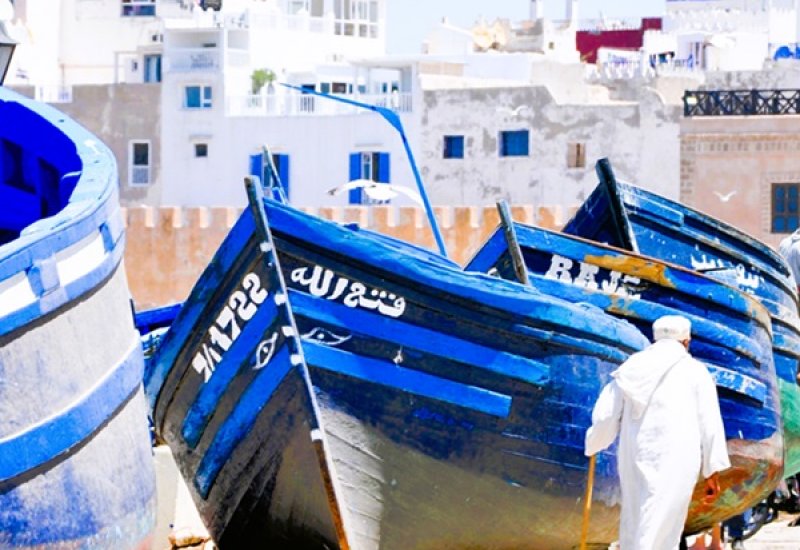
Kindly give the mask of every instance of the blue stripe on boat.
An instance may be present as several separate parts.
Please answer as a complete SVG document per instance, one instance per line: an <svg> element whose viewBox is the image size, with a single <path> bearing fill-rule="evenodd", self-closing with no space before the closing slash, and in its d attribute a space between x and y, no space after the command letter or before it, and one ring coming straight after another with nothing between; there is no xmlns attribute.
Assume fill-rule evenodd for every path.
<svg viewBox="0 0 800 550"><path fill-rule="evenodd" d="M147 370L144 377L145 391L152 410L156 410L156 402L170 369L186 343L190 340L190 333L195 330L200 318L208 307L213 307L219 304L209 304L206 296L196 297L191 295L181 308L171 326L169 338L165 338L157 353L157 360L147 363L153 370ZM222 284L228 276L228 271L250 239L255 230L252 216L242 216L226 238L226 245L218 250L211 265L205 270L195 286L213 289ZM212 264L216 269L210 269Z"/></svg>
<svg viewBox="0 0 800 550"><path fill-rule="evenodd" d="M182 429L182 433L186 443L190 448L194 448L200 439L210 418L213 414L221 397L228 387L230 383L240 372L239 366L245 361L252 357L265 330L276 318L279 313L273 299L267 299L258 309L255 315L245 326L242 332L223 356L221 362L216 367L213 375L201 388L196 399L186 414Z"/></svg>
<svg viewBox="0 0 800 550"><path fill-rule="evenodd" d="M481 369L536 385L546 384L549 380L549 367L536 361L476 344L459 338L414 325L368 313L327 300L314 298L302 292L290 290L290 302L296 315L302 316L351 331L356 326L358 333L436 355L442 355L445 349L449 360L477 366Z"/></svg>
<svg viewBox="0 0 800 550"><path fill-rule="evenodd" d="M435 376L399 366L389 362L368 358L330 347L305 341L304 352L308 366L320 368L362 380L397 389L409 393L430 398L498 417L506 417L510 414L511 397L492 391L440 378Z"/></svg>
<svg viewBox="0 0 800 550"><path fill-rule="evenodd" d="M243 393L237 405L218 430L206 453L198 466L194 480L195 486L202 497L206 498L220 471L229 459L234 449L249 433L256 421L258 414L270 400L273 394L292 368L288 348L285 344L277 352L269 363Z"/></svg>
<svg viewBox="0 0 800 550"><path fill-rule="evenodd" d="M127 356L90 390L61 412L55 414L35 425L15 434L0 439L0 481L6 481L40 466L72 449L96 431L103 423L107 421L137 388L141 382L143 360L141 346L137 338Z"/></svg>
<svg viewBox="0 0 800 550"><path fill-rule="evenodd" d="M766 399L767 391L767 386L763 383L751 377L723 367L707 363L704 363L712 377L714 378L716 385L747 396L763 404Z"/></svg>

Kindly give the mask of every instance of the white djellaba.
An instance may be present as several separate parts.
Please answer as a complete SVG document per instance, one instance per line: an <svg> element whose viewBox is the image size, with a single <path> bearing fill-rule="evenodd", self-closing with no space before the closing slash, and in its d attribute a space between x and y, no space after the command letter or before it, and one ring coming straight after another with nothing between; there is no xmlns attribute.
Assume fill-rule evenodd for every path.
<svg viewBox="0 0 800 550"><path fill-rule="evenodd" d="M619 434L618 463L621 490L620 547L625 550L672 550L678 547L693 489L700 473L705 478L730 466L725 437L714 381L704 365L690 356L682 342L690 339L691 322L682 316L663 316L653 323L654 343L644 350L633 355L612 374L612 381L604 387L593 409L592 425L586 433L585 452L588 457L607 448Z"/></svg>

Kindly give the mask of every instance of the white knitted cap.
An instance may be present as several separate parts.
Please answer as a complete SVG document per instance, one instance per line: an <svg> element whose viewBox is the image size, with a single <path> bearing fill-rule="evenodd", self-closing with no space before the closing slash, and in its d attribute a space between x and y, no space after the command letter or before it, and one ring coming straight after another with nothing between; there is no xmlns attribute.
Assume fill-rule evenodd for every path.
<svg viewBox="0 0 800 550"><path fill-rule="evenodd" d="M653 323L653 333L654 341L658 341L664 339L671 339L679 341L687 340L691 338L691 322L685 317L678 315L667 315L659 318Z"/></svg>

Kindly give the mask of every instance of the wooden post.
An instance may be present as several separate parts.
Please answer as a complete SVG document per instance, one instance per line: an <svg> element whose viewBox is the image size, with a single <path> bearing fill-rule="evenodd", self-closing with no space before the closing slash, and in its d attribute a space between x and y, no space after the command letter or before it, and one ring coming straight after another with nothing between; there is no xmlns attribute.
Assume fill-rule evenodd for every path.
<svg viewBox="0 0 800 550"><path fill-rule="evenodd" d="M586 490L584 500L583 517L580 542L580 550L586 550L587 541L590 518L591 504L593 488L596 459L596 454L590 457Z"/></svg>

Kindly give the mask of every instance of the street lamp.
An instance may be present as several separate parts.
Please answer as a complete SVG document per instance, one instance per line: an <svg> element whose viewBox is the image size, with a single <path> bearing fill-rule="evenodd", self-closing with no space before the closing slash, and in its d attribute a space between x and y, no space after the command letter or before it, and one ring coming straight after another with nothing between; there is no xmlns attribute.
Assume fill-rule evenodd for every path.
<svg viewBox="0 0 800 550"><path fill-rule="evenodd" d="M9 37L6 31L5 26L1 21L0 24L0 85L2 85L9 67L17 43Z"/></svg>

